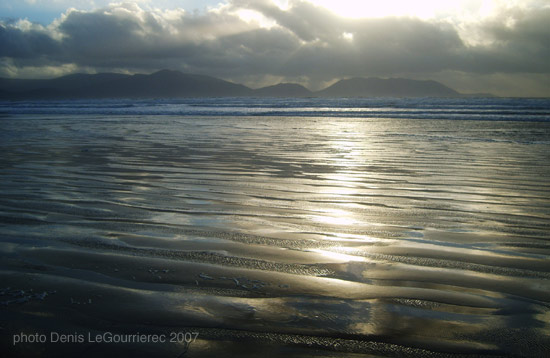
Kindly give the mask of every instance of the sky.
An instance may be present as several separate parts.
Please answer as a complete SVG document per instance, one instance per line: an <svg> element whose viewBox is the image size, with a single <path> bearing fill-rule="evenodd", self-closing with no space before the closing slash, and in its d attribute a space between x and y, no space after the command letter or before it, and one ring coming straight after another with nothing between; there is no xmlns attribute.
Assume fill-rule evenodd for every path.
<svg viewBox="0 0 550 358"><path fill-rule="evenodd" d="M0 77L25 78L49 78L77 72L96 73L102 72L149 73L162 69L172 69L189 73L206 74L247 85L253 88L284 82L300 83L313 90L321 89L341 78L362 77L433 79L464 93L490 93L502 96L550 96L550 0L259 0L136 0L132 1L86 0L0 0Z"/></svg>

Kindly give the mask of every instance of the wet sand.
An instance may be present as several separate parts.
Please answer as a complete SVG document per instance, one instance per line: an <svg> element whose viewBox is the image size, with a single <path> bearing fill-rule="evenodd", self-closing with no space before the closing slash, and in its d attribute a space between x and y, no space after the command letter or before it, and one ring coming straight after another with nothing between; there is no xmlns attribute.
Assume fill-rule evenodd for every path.
<svg viewBox="0 0 550 358"><path fill-rule="evenodd" d="M550 351L550 123L382 119L205 117L198 119L161 116L60 117L20 115L1 119L0 286L2 347L12 356L96 356L109 353L124 356L206 357L210 356L393 357L500 356L541 357ZM145 334L149 342L99 342L95 339L123 339ZM14 338L29 341L34 334L46 342L14 342ZM164 336L166 342L149 341Z"/></svg>

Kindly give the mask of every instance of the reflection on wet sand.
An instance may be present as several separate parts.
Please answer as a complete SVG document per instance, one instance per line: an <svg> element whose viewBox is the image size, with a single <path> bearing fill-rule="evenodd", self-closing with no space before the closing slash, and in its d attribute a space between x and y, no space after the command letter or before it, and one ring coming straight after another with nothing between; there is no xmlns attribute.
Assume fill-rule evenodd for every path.
<svg viewBox="0 0 550 358"><path fill-rule="evenodd" d="M548 145L507 140L507 132L531 126L550 134L548 123L482 122L436 121L294 118L201 118L200 124L190 118L144 116L135 118L25 118L3 119L2 194L0 201L2 327L9 337L20 330L43 332L199 332L199 339L186 348L184 343L107 345L103 344L31 344L14 346L2 341L14 355L96 355L108 351L177 357L185 348L188 356L245 355L348 356L352 353L394 357L444 356L454 354L540 356L550 348L549 302L550 280L549 247L550 191L546 181L550 174Z"/></svg>

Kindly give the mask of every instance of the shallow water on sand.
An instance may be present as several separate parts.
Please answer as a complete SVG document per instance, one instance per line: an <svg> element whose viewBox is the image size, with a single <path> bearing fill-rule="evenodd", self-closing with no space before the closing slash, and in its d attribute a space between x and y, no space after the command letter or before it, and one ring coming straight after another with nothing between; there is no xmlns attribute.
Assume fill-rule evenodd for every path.
<svg viewBox="0 0 550 358"><path fill-rule="evenodd" d="M177 356L187 349L185 356L246 355L348 356L353 353L377 356L442 356L452 353L487 355L542 356L550 350L550 122L389 119L378 118L212 117L136 115L14 115L0 118L1 144L0 225L2 344L16 354L79 354L89 357L104 351ZM188 346L181 342L125 344L98 344L87 341L70 344L35 343L12 345L12 335L22 333L105 333L147 333L198 332L198 339Z"/></svg>

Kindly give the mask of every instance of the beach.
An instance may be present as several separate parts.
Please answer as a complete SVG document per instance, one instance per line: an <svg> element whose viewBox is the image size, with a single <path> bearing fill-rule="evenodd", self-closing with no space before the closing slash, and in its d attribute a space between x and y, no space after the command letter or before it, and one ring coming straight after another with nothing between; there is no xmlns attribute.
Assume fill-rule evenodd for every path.
<svg viewBox="0 0 550 358"><path fill-rule="evenodd" d="M533 110L529 101L506 107L506 102L399 100L376 102L305 100L298 102L241 99L167 103L93 102L54 107L4 104L1 118L0 285L2 348L11 356L96 356L107 353L125 356L199 357L220 356L423 357L472 356L541 357L550 352L550 121L545 101Z"/></svg>

